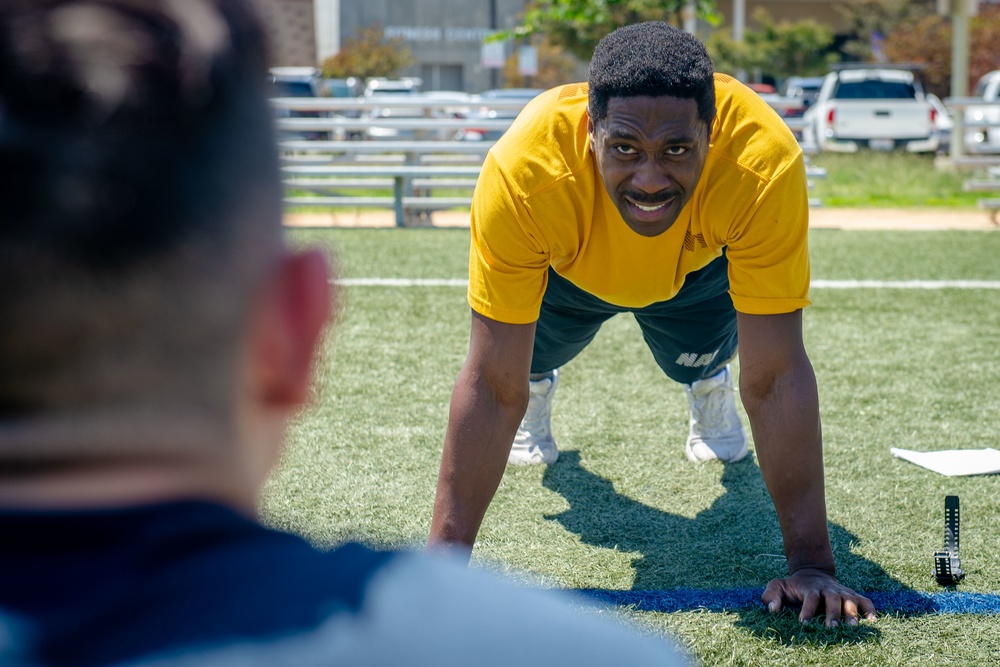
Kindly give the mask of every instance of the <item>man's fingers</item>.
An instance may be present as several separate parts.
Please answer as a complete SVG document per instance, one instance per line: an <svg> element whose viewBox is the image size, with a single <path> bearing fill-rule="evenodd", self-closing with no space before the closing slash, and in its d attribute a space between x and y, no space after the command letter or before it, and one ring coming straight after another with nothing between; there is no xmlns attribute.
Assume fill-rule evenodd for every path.
<svg viewBox="0 0 1000 667"><path fill-rule="evenodd" d="M785 604L798 604L801 600L801 609L798 617L800 622L806 623L815 618L822 607L826 617L825 625L831 628L845 622L851 626L857 626L861 618L872 621L876 619L875 607L871 600L833 581L810 581L811 577L802 577L794 575L786 579L775 579L770 581L761 596L762 601L771 613L781 610ZM820 579L831 579L831 577L820 577Z"/></svg>
<svg viewBox="0 0 1000 667"><path fill-rule="evenodd" d="M832 591L826 591L823 596L825 611L825 626L832 627L839 625L842 613L842 607L844 602L839 593Z"/></svg>
<svg viewBox="0 0 1000 667"><path fill-rule="evenodd" d="M854 600L850 598L846 598L843 602L843 613L846 623L850 626L858 626L858 607Z"/></svg>
<svg viewBox="0 0 1000 667"><path fill-rule="evenodd" d="M858 609L866 620L872 621L876 619L876 612L875 607L871 600L864 596L858 595L859 604Z"/></svg>
<svg viewBox="0 0 1000 667"><path fill-rule="evenodd" d="M801 610L799 616L799 621L805 623L811 620L816 614L820 600L819 594L815 592L809 592L803 600Z"/></svg>
<svg viewBox="0 0 1000 667"><path fill-rule="evenodd" d="M762 602L766 605L768 612L778 612L782 607L782 598L781 585L779 579L770 581L761 597Z"/></svg>

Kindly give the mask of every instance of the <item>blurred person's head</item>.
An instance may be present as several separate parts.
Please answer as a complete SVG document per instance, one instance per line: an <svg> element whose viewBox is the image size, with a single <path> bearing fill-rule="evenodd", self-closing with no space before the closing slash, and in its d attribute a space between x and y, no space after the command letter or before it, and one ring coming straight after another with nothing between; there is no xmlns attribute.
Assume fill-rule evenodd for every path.
<svg viewBox="0 0 1000 667"><path fill-rule="evenodd" d="M39 494L18 495L40 481L62 479L64 484L44 486L43 503L77 502L93 491L85 482L90 473L121 471L122 478L105 483L93 502L112 504L136 492L142 495L213 494L247 506L277 454L285 419L305 398L312 352L331 308L325 261L319 253L291 253L282 245L281 190L271 116L265 93L266 61L261 26L241 0L0 0L0 447L0 502L35 502Z"/></svg>

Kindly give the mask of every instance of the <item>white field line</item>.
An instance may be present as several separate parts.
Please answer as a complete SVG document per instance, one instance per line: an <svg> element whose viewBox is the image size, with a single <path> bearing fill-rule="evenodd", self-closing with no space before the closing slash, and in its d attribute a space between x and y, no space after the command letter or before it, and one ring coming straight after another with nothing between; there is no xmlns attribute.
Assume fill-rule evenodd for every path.
<svg viewBox="0 0 1000 667"><path fill-rule="evenodd" d="M819 289L923 289L927 290L940 289L1000 289L1000 281L962 280L943 280L939 281L921 280L899 281L863 280L826 280L818 279L811 282L811 287ZM396 278L347 278L332 281L339 285L357 287L467 287L467 279L418 279Z"/></svg>
<svg viewBox="0 0 1000 667"><path fill-rule="evenodd" d="M416 279L394 278L350 278L331 281L339 285L348 286L373 287L460 287L465 288L469 285L467 279Z"/></svg>
<svg viewBox="0 0 1000 667"><path fill-rule="evenodd" d="M897 281L861 280L811 280L811 287L823 289L922 289L930 290L935 289L1000 289L1000 281L964 280L942 280L938 281L922 280Z"/></svg>

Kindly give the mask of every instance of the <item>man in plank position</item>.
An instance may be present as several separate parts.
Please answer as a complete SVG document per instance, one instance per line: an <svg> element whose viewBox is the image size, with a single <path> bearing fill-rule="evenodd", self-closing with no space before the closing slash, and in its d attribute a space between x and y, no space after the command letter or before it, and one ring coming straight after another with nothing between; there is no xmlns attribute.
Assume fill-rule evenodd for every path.
<svg viewBox="0 0 1000 667"><path fill-rule="evenodd" d="M769 583L763 599L771 610L799 603L803 622L824 611L828 625L874 615L871 602L838 582L826 522L821 434L816 381L802 341L801 310L809 303L808 206L804 163L800 147L779 117L751 90L730 77L716 73L702 43L665 23L649 22L619 28L600 41L590 65L589 83L560 86L531 101L488 155L473 199L469 299L473 311L469 353L454 386L429 543L472 544L507 464L553 464L559 455L550 428L550 406L560 367L575 357L593 338L603 322L617 313L632 312L659 367L686 390L691 408L686 453L691 460L734 462L748 454L747 440L736 408L729 364L739 345L741 397L748 413L763 476L773 498L783 535L790 576Z"/></svg>

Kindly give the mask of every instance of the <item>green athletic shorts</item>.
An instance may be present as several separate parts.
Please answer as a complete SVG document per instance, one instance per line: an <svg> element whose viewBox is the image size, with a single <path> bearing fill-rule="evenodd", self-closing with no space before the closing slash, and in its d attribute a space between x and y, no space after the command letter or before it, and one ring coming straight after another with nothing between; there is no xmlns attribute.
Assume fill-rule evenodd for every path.
<svg viewBox="0 0 1000 667"><path fill-rule="evenodd" d="M617 313L631 312L641 328L644 339L657 363L667 376L678 382L689 384L709 376L737 352L736 312L728 292L728 263L724 254L699 271L688 275L682 288L674 298L642 308L629 308L612 305L577 287L550 268L548 282L536 328L531 373L543 373L562 366L576 356L594 338L602 323Z"/></svg>

